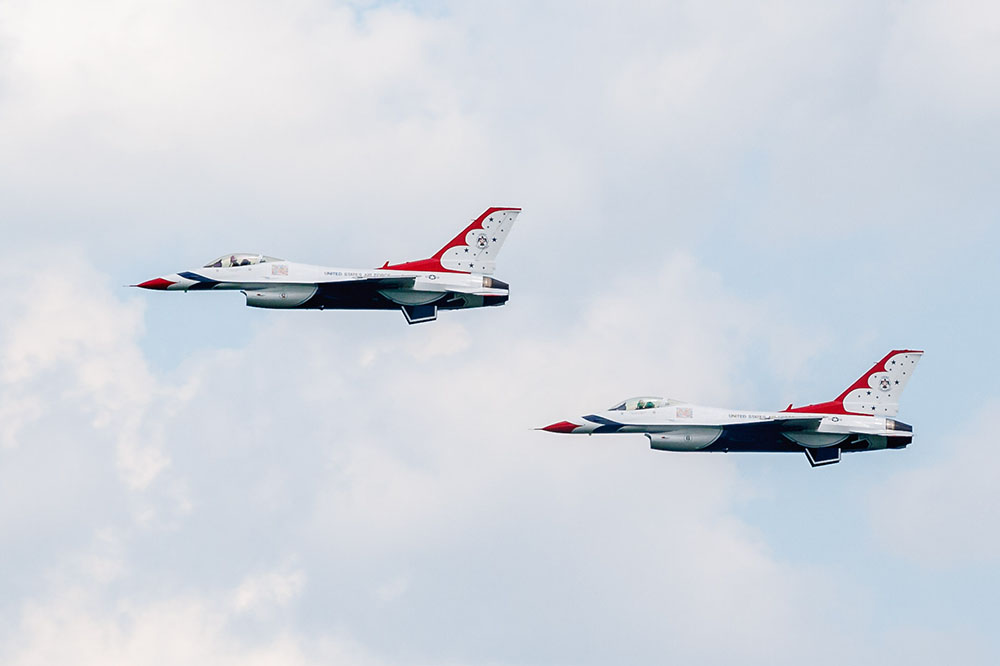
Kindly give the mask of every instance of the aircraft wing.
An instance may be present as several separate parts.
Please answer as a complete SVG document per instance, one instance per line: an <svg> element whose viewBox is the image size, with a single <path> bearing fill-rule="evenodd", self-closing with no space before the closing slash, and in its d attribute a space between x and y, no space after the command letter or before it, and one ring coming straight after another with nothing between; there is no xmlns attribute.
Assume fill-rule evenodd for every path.
<svg viewBox="0 0 1000 666"><path fill-rule="evenodd" d="M414 286L414 277L409 277L391 278L365 278L324 282L235 282L221 283L223 285L235 286L241 289L252 290L279 290L290 287L295 288L318 287L322 290L334 291L339 290L348 291L410 288ZM220 283L213 281L203 288L219 287ZM197 284L192 289L197 288Z"/></svg>
<svg viewBox="0 0 1000 666"><path fill-rule="evenodd" d="M504 289L487 288L482 286L472 287L443 283L439 285L423 280L416 286L416 277L378 277L350 280L342 280L327 282L321 282L317 285L322 293L332 294L351 293L359 293L369 291L378 291L390 289L414 289L422 292L459 293L485 296L507 294Z"/></svg>
<svg viewBox="0 0 1000 666"><path fill-rule="evenodd" d="M408 289L413 287L415 283L415 277L382 277L378 278L364 278L317 283L318 293L332 298L355 297L366 298L370 295L375 295L378 291L390 289Z"/></svg>
<svg viewBox="0 0 1000 666"><path fill-rule="evenodd" d="M727 441L736 444L742 443L758 445L762 442L783 442L787 440L798 441L794 438L816 431L821 422L821 418L791 418L789 419L774 419L733 423L728 423L722 426Z"/></svg>
<svg viewBox="0 0 1000 666"><path fill-rule="evenodd" d="M415 283L415 277L378 277L376 278L362 278L350 280L341 280L325 282L319 282L317 285L325 289L334 289L341 287L352 289L368 287L379 289L387 289L412 288Z"/></svg>
<svg viewBox="0 0 1000 666"><path fill-rule="evenodd" d="M816 430L819 426L822 420L821 418L790 418L784 419L778 419L724 424L724 428L748 434L759 431L775 432L774 431L794 432Z"/></svg>

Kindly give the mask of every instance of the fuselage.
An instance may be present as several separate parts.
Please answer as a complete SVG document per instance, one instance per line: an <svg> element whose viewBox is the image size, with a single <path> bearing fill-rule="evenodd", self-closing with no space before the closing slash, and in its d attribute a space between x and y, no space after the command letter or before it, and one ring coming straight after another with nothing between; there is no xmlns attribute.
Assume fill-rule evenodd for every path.
<svg viewBox="0 0 1000 666"><path fill-rule="evenodd" d="M572 430L565 430L574 434L613 433L662 433L686 427L697 428L712 428L754 424L781 423L811 419L820 421L814 431L821 433L838 434L853 433L886 436L900 436L900 422L893 419L860 415L841 415L741 410L696 405L674 401L668 406L629 410L610 410L600 411L566 423L572 425Z"/></svg>
<svg viewBox="0 0 1000 666"><path fill-rule="evenodd" d="M842 452L903 448L912 442L912 427L893 418L897 413L900 397L923 353L917 350L897 349L891 351L833 400L780 411L759 411L708 407L655 397L629 398L611 409L543 427L546 431L570 434L639 433L647 435L652 449L676 451L804 452L811 465L816 466L839 462Z"/></svg>
<svg viewBox="0 0 1000 666"><path fill-rule="evenodd" d="M248 306L269 308L344 309L398 309L402 306L434 306L445 309L502 305L509 298L509 285L489 276L448 271L418 271L329 267L299 263L254 255L255 262L244 265L220 266L211 265L167 275L136 285L144 288L171 291L231 290L245 292Z"/></svg>
<svg viewBox="0 0 1000 666"><path fill-rule="evenodd" d="M545 426L542 430L570 434L588 434L637 433L646 435L653 450L686 452L760 452L764 453L805 452L811 464L820 465L839 461L841 453L904 447L912 442L912 427L892 418L855 414L838 414L783 411L779 412L730 409L697 405L658 398L633 398L614 408Z"/></svg>
<svg viewBox="0 0 1000 666"><path fill-rule="evenodd" d="M429 258L389 265L389 261L377 269L336 268L291 262L260 254L234 253L221 256L202 267L152 279L134 286L165 291L239 290L245 294L247 305L253 307L291 309L399 309L410 324L434 321L439 309L456 309L503 305L509 298L509 284L492 278L498 254L521 209L509 207L489 207Z"/></svg>

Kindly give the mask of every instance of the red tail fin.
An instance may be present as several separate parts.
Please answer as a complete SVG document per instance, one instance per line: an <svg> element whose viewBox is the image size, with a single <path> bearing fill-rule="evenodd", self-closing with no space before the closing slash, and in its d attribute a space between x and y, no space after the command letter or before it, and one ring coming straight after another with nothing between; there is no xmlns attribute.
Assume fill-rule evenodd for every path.
<svg viewBox="0 0 1000 666"><path fill-rule="evenodd" d="M923 352L914 350L894 350L888 354L833 401L793 408L790 405L786 412L845 414L862 414L893 417L898 413L899 398Z"/></svg>
<svg viewBox="0 0 1000 666"><path fill-rule="evenodd" d="M381 268L395 270L456 272L490 274L494 273L496 258L521 208L490 207L453 239L430 258L391 265L387 263Z"/></svg>

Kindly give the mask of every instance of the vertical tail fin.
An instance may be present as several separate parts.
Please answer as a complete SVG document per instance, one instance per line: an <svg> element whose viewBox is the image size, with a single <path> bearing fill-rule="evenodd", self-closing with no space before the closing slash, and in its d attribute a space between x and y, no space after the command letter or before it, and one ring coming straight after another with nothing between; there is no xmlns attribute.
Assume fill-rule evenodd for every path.
<svg viewBox="0 0 1000 666"><path fill-rule="evenodd" d="M493 274L497 256L521 209L520 208L490 207L460 233L430 258L426 259L391 265L387 262L382 268L394 270L460 272L466 273Z"/></svg>
<svg viewBox="0 0 1000 666"><path fill-rule="evenodd" d="M783 410L789 412L848 414L865 414L875 416L893 417L897 415L901 395L923 353L915 350L893 350L857 380L833 401Z"/></svg>

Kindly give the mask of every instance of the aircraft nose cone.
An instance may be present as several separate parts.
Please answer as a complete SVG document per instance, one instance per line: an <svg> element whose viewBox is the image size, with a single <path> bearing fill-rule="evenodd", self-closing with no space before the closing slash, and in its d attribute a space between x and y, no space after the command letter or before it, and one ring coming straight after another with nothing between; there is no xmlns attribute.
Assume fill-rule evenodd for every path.
<svg viewBox="0 0 1000 666"><path fill-rule="evenodd" d="M581 426L567 421L564 421L556 423L540 428L540 429L546 431L560 433L571 433Z"/></svg>
<svg viewBox="0 0 1000 666"><path fill-rule="evenodd" d="M162 278L153 278L155 279L148 280L142 283L135 285L136 287L154 290L165 290L175 283L169 280Z"/></svg>

